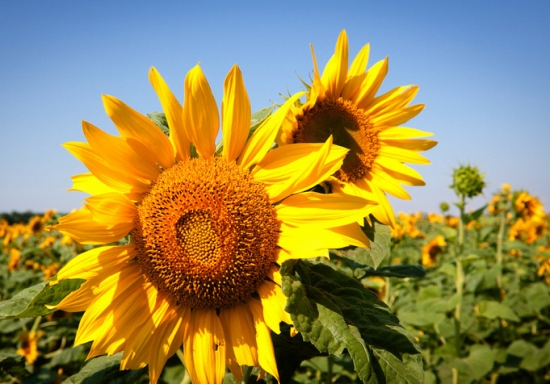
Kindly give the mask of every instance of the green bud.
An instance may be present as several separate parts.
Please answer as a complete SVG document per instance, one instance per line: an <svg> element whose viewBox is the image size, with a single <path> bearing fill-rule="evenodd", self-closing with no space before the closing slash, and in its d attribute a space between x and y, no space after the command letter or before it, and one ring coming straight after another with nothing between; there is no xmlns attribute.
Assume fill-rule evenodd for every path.
<svg viewBox="0 0 550 384"><path fill-rule="evenodd" d="M450 207L448 203L444 202L442 202L439 207L440 207L441 212L444 214L449 211Z"/></svg>
<svg viewBox="0 0 550 384"><path fill-rule="evenodd" d="M484 176L477 167L459 165L461 166L453 171L453 183L451 186L458 196L463 195L469 198L482 194L483 189L486 185L484 180Z"/></svg>

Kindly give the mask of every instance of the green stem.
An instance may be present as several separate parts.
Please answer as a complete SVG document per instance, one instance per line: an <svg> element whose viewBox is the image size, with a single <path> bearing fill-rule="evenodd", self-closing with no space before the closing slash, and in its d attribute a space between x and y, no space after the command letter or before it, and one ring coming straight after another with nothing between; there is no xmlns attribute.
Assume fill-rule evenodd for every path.
<svg viewBox="0 0 550 384"><path fill-rule="evenodd" d="M241 380L241 384L246 384L248 381L251 375L252 371L254 367L252 366L246 366L243 376Z"/></svg>
<svg viewBox="0 0 550 384"><path fill-rule="evenodd" d="M496 258L497 266L502 266L502 262L503 258L502 253L502 249L504 233L505 215L504 211L500 213L499 228L497 236L496 253ZM500 290L502 287L502 271L500 268L497 277L497 285Z"/></svg>
<svg viewBox="0 0 550 384"><path fill-rule="evenodd" d="M327 384L331 384L332 382L332 368L333 363L331 357L332 356L328 356L328 366L326 382Z"/></svg>
<svg viewBox="0 0 550 384"><path fill-rule="evenodd" d="M455 347L458 358L461 354L461 306L463 290L464 278L464 273L462 263L459 255L456 260L456 272L455 281L456 293L459 298L459 302L456 304L454 313L455 343Z"/></svg>
<svg viewBox="0 0 550 384"><path fill-rule="evenodd" d="M463 221L464 219L465 205L465 201L466 197L463 193L459 197L460 201L458 205L460 212L460 219L458 223L458 241L457 239L458 247L458 254L461 255L463 251L464 241L464 225Z"/></svg>

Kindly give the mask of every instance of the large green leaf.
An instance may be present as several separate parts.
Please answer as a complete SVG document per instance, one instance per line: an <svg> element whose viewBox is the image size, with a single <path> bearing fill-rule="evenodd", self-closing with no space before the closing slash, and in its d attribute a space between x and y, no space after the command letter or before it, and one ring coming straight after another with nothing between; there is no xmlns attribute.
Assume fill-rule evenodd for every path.
<svg viewBox="0 0 550 384"><path fill-rule="evenodd" d="M478 304L479 314L480 316L485 317L489 319L496 319L498 318L506 320L520 322L520 319L513 310L513 309L506 305L499 303L495 301L482 301Z"/></svg>
<svg viewBox="0 0 550 384"><path fill-rule="evenodd" d="M24 356L17 354L6 353L0 352L0 370L1 370L16 378L21 379L30 376L30 372L25 369L25 360Z"/></svg>
<svg viewBox="0 0 550 384"><path fill-rule="evenodd" d="M47 282L40 283L25 289L21 291L8 300L0 302L0 320L12 318L33 317L48 315L56 310L54 309L49 309L44 305L56 305L70 293L78 289L85 280L79 279L70 279L61 281L51 287Z"/></svg>
<svg viewBox="0 0 550 384"><path fill-rule="evenodd" d="M382 366L373 356L373 349L385 350L397 358L391 363L402 366L399 370L410 370L402 361L404 354L417 354L418 350L415 343L399 324L398 318L390 312L388 307L372 292L365 288L356 280L333 269L325 264L314 264L303 261L291 261L284 264L281 270L283 277L283 291L288 298L286 309L291 315L295 327L301 333L304 340L312 343L320 352L338 355L346 350L354 361L355 370L362 381L375 383L385 381Z"/></svg>
<svg viewBox="0 0 550 384"><path fill-rule="evenodd" d="M82 368L80 372L67 378L62 384L103 384L107 383L120 384L147 383L148 379L146 372L146 368L139 370L120 371L120 363L122 352L111 356L100 356L92 359Z"/></svg>
<svg viewBox="0 0 550 384"><path fill-rule="evenodd" d="M396 356L384 350L374 349L374 354L377 358L384 373L388 383L419 383L423 382L424 374L423 370L422 357L420 354L412 355L407 354L403 355L403 361L399 360Z"/></svg>
<svg viewBox="0 0 550 384"><path fill-rule="evenodd" d="M373 224L371 227L367 222L363 229L370 241L370 248L356 248L337 251L336 254L340 254L352 260L357 263L371 267L375 269L379 266L382 261L390 255L391 235L391 228L374 220L372 220Z"/></svg>
<svg viewBox="0 0 550 384"><path fill-rule="evenodd" d="M376 276L389 277L408 278L406 277L423 278L426 274L426 270L422 266L416 265L400 264L396 265L381 267L377 269L365 269L363 277Z"/></svg>

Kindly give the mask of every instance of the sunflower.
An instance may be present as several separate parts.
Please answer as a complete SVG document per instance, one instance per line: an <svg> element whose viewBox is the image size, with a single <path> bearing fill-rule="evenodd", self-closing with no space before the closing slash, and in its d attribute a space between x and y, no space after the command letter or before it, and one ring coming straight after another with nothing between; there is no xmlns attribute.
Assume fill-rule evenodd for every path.
<svg viewBox="0 0 550 384"><path fill-rule="evenodd" d="M20 348L16 352L16 353L25 357L27 363L32 364L35 362L38 357L38 341L44 334L43 330L38 332L31 330L30 332L26 330L20 335Z"/></svg>
<svg viewBox="0 0 550 384"><path fill-rule="evenodd" d="M314 69L312 85L308 87L305 104L298 103L282 127L278 140L279 144L300 143L322 143L332 134L335 144L350 149L342 166L329 181L333 191L364 197L380 203L372 213L379 221L393 227L395 223L395 216L385 193L401 199L411 199L402 185L417 186L426 185L420 174L402 163L429 164L429 160L418 154L435 146L438 142L431 140L410 140L420 137L431 136L432 133L410 128L398 127L422 111L424 104L408 105L418 92L418 86L400 86L381 95L376 95L388 70L388 58L382 60L366 71L369 53L369 43L362 48L348 69L348 42L345 30L339 36L334 53L320 76L312 46Z"/></svg>
<svg viewBox="0 0 550 384"><path fill-rule="evenodd" d="M73 176L73 189L91 194L82 209L63 217L54 228L84 244L109 244L130 234L130 244L102 246L78 255L59 271L56 280L80 278L87 281L55 307L67 311L84 311L75 340L76 345L94 340L88 357L123 352L120 369L137 369L149 364L150 382L156 382L167 359L183 345L184 363L194 383L221 383L228 367L238 380L242 375L242 366L256 366L278 378L278 374L270 332L280 333L280 322L292 323L285 310L286 299L281 289L280 265L287 259L328 256L328 248L368 245L368 240L358 225L376 204L365 199L343 194L321 194L308 191L340 168L347 150L333 145L331 138L321 144L295 144L271 150L274 139L291 105L300 95L293 97L271 116L249 137L250 105L240 70L235 65L225 79L221 115L223 136L221 149L216 149L215 141L219 127L218 106L200 67L196 66L186 75L184 105L180 104L158 72L152 67L149 77L165 113L170 130L169 139L147 118L112 96L103 96L104 107L122 136L112 136L84 121L83 127L88 143L67 143L63 146L86 165L90 173ZM198 155L192 156L191 142Z"/></svg>
<svg viewBox="0 0 550 384"><path fill-rule="evenodd" d="M436 264L439 254L441 254L443 246L446 246L446 241L442 235L438 235L431 240L425 245L422 248L421 265L428 267L432 267Z"/></svg>

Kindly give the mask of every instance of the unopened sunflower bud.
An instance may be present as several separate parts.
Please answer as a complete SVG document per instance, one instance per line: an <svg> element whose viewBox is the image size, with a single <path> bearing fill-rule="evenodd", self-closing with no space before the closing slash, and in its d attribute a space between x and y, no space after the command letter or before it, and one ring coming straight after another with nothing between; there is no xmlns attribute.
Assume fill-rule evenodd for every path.
<svg viewBox="0 0 550 384"><path fill-rule="evenodd" d="M451 186L457 195L463 195L469 198L472 198L483 193L483 189L486 185L484 180L484 176L477 167L467 166L462 165L453 171L453 183Z"/></svg>

